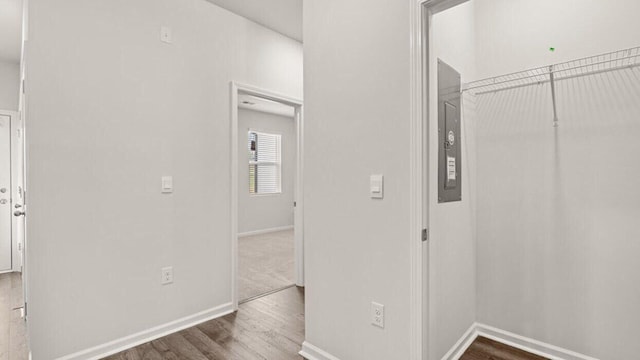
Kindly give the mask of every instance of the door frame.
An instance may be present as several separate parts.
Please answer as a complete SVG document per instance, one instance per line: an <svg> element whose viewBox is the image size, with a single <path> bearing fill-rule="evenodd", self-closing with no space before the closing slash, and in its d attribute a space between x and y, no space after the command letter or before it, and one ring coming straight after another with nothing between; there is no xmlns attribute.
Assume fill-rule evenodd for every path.
<svg viewBox="0 0 640 360"><path fill-rule="evenodd" d="M232 300L233 309L238 310L239 299L238 292L238 182L238 102L238 95L242 93L293 106L295 110L296 156L296 170L294 174L294 200L296 204L294 208L294 246L295 250L294 259L295 284L300 287L304 286L304 207L303 190L304 140L303 101L301 100L257 87L231 81L230 86L230 102L231 126L230 168L231 192L230 205L231 260L231 278Z"/></svg>
<svg viewBox="0 0 640 360"><path fill-rule="evenodd" d="M411 110L410 125L411 129L410 152L411 173L410 178L410 247L411 289L410 316L412 320L410 327L410 358L414 360L437 360L429 357L429 242L434 241L429 234L430 224L429 210L430 206L430 131L430 110L437 79L430 75L433 69L431 65L433 60L431 18L436 14L465 3L470 0L410 0L411 50L410 77L410 104ZM427 232L427 240L423 242L423 230Z"/></svg>

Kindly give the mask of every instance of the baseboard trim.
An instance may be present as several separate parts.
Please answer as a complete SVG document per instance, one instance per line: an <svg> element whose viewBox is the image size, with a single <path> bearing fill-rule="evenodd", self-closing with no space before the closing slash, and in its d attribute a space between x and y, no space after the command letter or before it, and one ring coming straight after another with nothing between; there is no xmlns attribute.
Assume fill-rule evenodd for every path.
<svg viewBox="0 0 640 360"><path fill-rule="evenodd" d="M483 324L477 324L476 331L479 335L534 354L554 360L598 360L598 359L553 345L513 333Z"/></svg>
<svg viewBox="0 0 640 360"><path fill-rule="evenodd" d="M223 305L207 310L158 326L103 344L65 356L59 358L56 360L97 360L105 357L159 338L202 323L234 312L232 303L228 303Z"/></svg>
<svg viewBox="0 0 640 360"><path fill-rule="evenodd" d="M298 354L307 360L340 360L340 359L317 347L313 345L306 341L304 341L302 345L302 349Z"/></svg>
<svg viewBox="0 0 640 360"><path fill-rule="evenodd" d="M250 236L259 235L276 232L294 229L294 225L289 225L291 226L287 226L272 228L260 230L238 233L238 237L246 237Z"/></svg>
<svg viewBox="0 0 640 360"><path fill-rule="evenodd" d="M537 355L553 360L600 360L595 358L569 350L533 339L480 323L474 323L445 355L441 360L459 360L477 337L481 336L528 352Z"/></svg>
<svg viewBox="0 0 640 360"><path fill-rule="evenodd" d="M458 360L464 353L478 336L477 330L478 324L474 322L469 328L463 335L447 353L443 356L442 360Z"/></svg>

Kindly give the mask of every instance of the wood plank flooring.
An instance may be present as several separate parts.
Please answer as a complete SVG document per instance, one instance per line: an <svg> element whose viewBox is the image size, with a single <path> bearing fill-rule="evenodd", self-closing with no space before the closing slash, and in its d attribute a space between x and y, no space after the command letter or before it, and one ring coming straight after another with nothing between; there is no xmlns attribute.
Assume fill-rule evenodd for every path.
<svg viewBox="0 0 640 360"><path fill-rule="evenodd" d="M241 301L295 284L294 271L294 234L292 229L270 233L238 238L239 268L238 272L239 284L239 297Z"/></svg>
<svg viewBox="0 0 640 360"><path fill-rule="evenodd" d="M275 360L303 360L298 354L304 339L304 292L302 288L292 287L276 293L241 304L238 312L196 326L105 358L105 360Z"/></svg>
<svg viewBox="0 0 640 360"><path fill-rule="evenodd" d="M460 359L461 360L549 360L549 359L535 355L483 337L478 337L466 351Z"/></svg>
<svg viewBox="0 0 640 360"><path fill-rule="evenodd" d="M5 274L0 274L0 360L24 360L28 359L28 353L26 337L26 325L21 315L20 309L23 305L22 279L20 273L7 273Z"/></svg>

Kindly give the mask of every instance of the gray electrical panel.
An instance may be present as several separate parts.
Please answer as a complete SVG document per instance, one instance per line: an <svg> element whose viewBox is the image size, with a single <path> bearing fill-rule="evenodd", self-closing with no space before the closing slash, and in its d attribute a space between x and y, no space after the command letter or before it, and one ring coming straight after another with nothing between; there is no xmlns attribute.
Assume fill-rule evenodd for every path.
<svg viewBox="0 0 640 360"><path fill-rule="evenodd" d="M438 203L459 201L462 199L461 154L461 75L454 69L438 58L438 136L439 150L438 181Z"/></svg>

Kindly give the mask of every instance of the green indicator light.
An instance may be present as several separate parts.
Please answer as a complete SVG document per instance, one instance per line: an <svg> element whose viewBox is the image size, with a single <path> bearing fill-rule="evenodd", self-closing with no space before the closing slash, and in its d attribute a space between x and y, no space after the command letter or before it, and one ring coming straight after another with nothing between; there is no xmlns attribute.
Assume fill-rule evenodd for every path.
<svg viewBox="0 0 640 360"><path fill-rule="evenodd" d="M555 52L556 48L554 47L550 47L549 50L551 52Z"/></svg>

